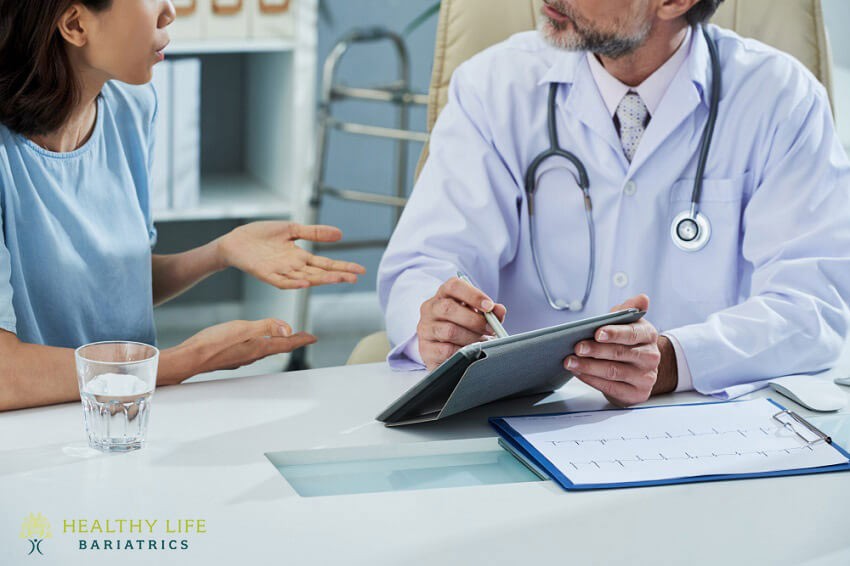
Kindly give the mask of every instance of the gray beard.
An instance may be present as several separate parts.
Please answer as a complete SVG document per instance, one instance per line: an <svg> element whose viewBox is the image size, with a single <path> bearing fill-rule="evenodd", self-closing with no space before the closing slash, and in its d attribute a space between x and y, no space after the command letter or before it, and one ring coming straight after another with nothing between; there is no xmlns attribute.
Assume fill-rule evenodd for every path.
<svg viewBox="0 0 850 566"><path fill-rule="evenodd" d="M600 33L594 30L580 29L573 33L566 35L559 33L564 31L566 27L544 18L539 26L539 30L547 42L560 49L571 51L586 51L612 59L617 59L632 53L645 42L651 28L649 24L630 37L619 37L609 34Z"/></svg>

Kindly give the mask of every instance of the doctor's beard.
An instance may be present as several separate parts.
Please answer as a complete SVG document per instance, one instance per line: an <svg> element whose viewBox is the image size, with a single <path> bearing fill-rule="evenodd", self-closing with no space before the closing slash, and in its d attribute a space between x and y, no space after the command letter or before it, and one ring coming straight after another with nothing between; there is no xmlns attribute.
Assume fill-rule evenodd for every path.
<svg viewBox="0 0 850 566"><path fill-rule="evenodd" d="M567 17L570 22L562 22L552 19L544 11L538 28L545 40L555 47L570 51L586 51L612 59L616 59L628 55L644 44L652 28L652 23L648 20L642 23L640 27L630 33L622 29L611 31L603 31L577 12L562 0L546 0L545 4ZM629 22L629 17L618 23L621 28L625 27L622 21Z"/></svg>

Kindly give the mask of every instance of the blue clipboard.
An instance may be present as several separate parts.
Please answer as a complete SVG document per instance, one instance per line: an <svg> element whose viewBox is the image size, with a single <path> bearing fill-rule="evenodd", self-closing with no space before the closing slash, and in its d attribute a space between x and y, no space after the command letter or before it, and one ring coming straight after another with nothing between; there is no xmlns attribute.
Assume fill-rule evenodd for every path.
<svg viewBox="0 0 850 566"><path fill-rule="evenodd" d="M831 466L753 473L727 474L698 476L636 482L587 484L575 484L563 473L535 448L518 432L506 422L505 418L541 417L585 413L589 411L574 411L569 412L489 418L489 422L512 450L508 450L516 457L523 458L535 466L541 469L564 489L570 491L578 491L656 486L759 478L803 475L850 471L850 462ZM636 410L715 404L715 402L685 404L634 408L630 410ZM832 441L830 445L850 461L850 453ZM781 411L786 411L786 408L772 399L766 399ZM742 401L727 401L720 404L744 402ZM623 409L607 409L602 411L619 411Z"/></svg>

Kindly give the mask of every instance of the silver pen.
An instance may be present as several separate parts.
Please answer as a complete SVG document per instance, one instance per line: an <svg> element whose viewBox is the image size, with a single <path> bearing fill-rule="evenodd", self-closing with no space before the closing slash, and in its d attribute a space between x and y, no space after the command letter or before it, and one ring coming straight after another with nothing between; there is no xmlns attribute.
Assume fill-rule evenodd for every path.
<svg viewBox="0 0 850 566"><path fill-rule="evenodd" d="M509 335L495 315L491 312L482 312L487 322L493 330L497 338L504 338L509 336ZM463 272L457 270L457 277L471 286L476 287Z"/></svg>

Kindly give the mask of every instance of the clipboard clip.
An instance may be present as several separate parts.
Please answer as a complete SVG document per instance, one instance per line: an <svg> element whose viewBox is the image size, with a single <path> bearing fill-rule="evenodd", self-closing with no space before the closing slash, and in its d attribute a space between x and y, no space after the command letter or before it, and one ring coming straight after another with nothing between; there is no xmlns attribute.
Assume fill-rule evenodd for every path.
<svg viewBox="0 0 850 566"><path fill-rule="evenodd" d="M806 443L806 446L811 446L823 442L829 444L833 443L831 437L824 433L795 412L790 410L783 410L773 415L773 419L780 423L783 427L791 431ZM808 437L799 431L799 427L803 427L809 433Z"/></svg>

